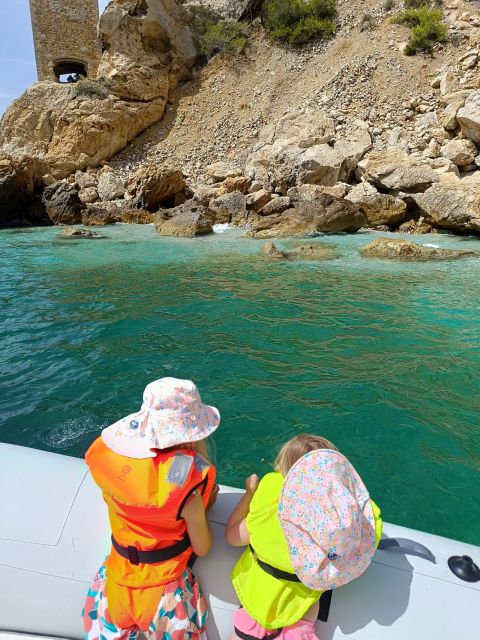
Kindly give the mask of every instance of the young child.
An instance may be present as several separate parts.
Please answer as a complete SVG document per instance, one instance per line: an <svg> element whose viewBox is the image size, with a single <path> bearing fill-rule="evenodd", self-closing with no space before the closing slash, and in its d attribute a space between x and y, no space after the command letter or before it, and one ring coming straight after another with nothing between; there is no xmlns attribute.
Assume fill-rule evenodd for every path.
<svg viewBox="0 0 480 640"><path fill-rule="evenodd" d="M339 587L362 574L369 565L381 535L382 527L379 509L373 502L355 469L330 441L314 435L301 434L283 445L274 464L275 471L266 475L261 481L254 475L247 478L245 494L231 515L226 528L227 541L234 546L249 545L235 566L231 577L242 607L234 613L233 623L235 632L232 639L251 640L316 640L314 624L318 614L320 598L323 592Z"/></svg>
<svg viewBox="0 0 480 640"><path fill-rule="evenodd" d="M94 479L101 489L108 508L112 534L112 548L110 554L98 572L88 593L83 613L85 640L135 640L141 630L149 639L198 640L205 638L206 606L198 583L189 566L194 556L205 556L211 548L212 540L205 511L214 502L218 488L215 483L216 471L206 455L205 439L216 430L220 422L218 409L203 404L194 382L172 378L164 378L151 383L145 388L141 410L122 419L104 430L87 451L85 458Z"/></svg>

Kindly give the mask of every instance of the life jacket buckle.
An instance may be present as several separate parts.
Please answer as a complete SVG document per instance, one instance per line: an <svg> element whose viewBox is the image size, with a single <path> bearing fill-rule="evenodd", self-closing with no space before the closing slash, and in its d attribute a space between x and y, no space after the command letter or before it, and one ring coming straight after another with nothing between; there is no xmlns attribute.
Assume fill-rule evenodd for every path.
<svg viewBox="0 0 480 640"><path fill-rule="evenodd" d="M139 554L137 548L133 546L129 546L127 547L128 553L128 558L129 562L133 565L139 565Z"/></svg>

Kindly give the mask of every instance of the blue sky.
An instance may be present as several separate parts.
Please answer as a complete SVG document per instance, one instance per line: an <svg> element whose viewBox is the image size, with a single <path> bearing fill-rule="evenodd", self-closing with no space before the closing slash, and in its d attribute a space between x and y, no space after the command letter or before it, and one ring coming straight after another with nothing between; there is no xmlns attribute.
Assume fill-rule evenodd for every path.
<svg viewBox="0 0 480 640"><path fill-rule="evenodd" d="M29 0L0 0L0 116L12 100L21 95L23 91L37 79L29 10ZM100 11L104 9L109 0L99 0Z"/></svg>

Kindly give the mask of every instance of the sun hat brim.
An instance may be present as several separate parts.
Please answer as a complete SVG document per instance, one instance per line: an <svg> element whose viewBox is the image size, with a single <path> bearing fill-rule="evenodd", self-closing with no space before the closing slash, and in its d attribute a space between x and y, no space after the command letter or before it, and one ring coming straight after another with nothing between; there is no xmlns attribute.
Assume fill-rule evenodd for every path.
<svg viewBox="0 0 480 640"><path fill-rule="evenodd" d="M221 418L217 408L202 403L199 408L198 415L193 416L166 409L160 410L146 410L133 413L121 419L103 430L101 436L106 445L115 452L123 456L140 459L144 458L155 457L157 449L165 449L185 443L197 442L206 438L213 434L219 426Z"/></svg>
<svg viewBox="0 0 480 640"><path fill-rule="evenodd" d="M369 494L360 477L349 461L337 451L323 449L308 453L293 465L285 479L279 503L279 518L290 552L290 558L296 574L305 585L314 590L323 591L340 587L361 575L369 566L375 551L375 520ZM334 523L341 523L336 531L329 521L329 513ZM341 551L332 545L332 540L340 541Z"/></svg>

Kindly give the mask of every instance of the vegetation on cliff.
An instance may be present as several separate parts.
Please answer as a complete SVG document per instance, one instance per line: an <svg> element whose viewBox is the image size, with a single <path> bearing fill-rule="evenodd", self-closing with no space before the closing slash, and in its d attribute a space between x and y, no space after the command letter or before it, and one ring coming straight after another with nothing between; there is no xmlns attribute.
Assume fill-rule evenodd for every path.
<svg viewBox="0 0 480 640"><path fill-rule="evenodd" d="M265 25L273 38L277 40L285 41L293 45L301 45L313 39L330 36L335 33L335 26L336 4L335 0L266 0L264 7Z"/></svg>
<svg viewBox="0 0 480 640"><path fill-rule="evenodd" d="M208 58L210 58L217 53L240 51L246 46L248 39L248 26L244 23L230 20L220 21L220 22L208 25L200 40L200 53Z"/></svg>
<svg viewBox="0 0 480 640"><path fill-rule="evenodd" d="M443 10L432 8L426 0L406 0L405 5L406 9L394 17L393 21L398 24L402 24L411 28L411 34L405 50L405 55L414 55L420 52L424 52L431 53L435 44L446 42L447 38L447 28L443 21Z"/></svg>

